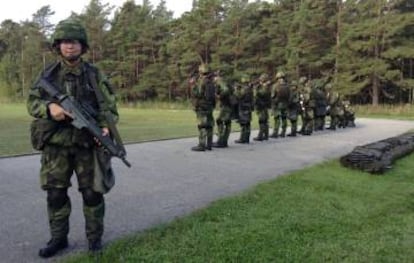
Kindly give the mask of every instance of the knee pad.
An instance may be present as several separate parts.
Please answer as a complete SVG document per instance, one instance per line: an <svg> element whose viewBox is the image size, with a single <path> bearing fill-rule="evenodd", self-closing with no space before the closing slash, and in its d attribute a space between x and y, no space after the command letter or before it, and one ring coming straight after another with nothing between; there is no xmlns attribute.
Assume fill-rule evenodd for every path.
<svg viewBox="0 0 414 263"><path fill-rule="evenodd" d="M221 119L217 119L216 122L217 125L219 126L223 124L224 123Z"/></svg>
<svg viewBox="0 0 414 263"><path fill-rule="evenodd" d="M88 206L96 206L100 204L103 200L103 195L100 193L96 192L89 188L86 188L81 191L84 203Z"/></svg>
<svg viewBox="0 0 414 263"><path fill-rule="evenodd" d="M53 209L59 209L63 207L66 203L68 200L67 192L67 188L53 188L48 190L47 191L47 202L49 207Z"/></svg>

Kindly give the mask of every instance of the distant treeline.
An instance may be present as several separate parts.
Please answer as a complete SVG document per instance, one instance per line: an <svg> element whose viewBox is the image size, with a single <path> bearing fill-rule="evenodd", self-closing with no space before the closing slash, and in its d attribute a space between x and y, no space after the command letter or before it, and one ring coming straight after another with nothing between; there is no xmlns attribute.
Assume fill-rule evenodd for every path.
<svg viewBox="0 0 414 263"><path fill-rule="evenodd" d="M147 0L140 6L133 1L126 1L123 6L115 10L103 1L91 0L81 14L72 13L71 17L76 17L83 22L88 32L90 49L86 56L88 60L99 65L109 76L121 100L125 102L154 99L165 100L186 100L188 96L188 78L197 70L199 63L208 63L231 83L239 80L240 76L247 73L254 78L264 72L274 76L277 70L284 70L290 80L304 76L315 79L331 77L335 89L355 103L413 103L414 81L414 2L410 0L275 0L271 3L262 1L250 3L246 0L193 0L192 10L175 19L166 6L166 1L162 1L155 7ZM25 98L28 89L44 65L54 60L54 55L49 48L54 26L49 19L54 13L48 5L42 7L29 19L20 23L10 20L3 20L0 25L0 96L15 99ZM109 19L111 11L115 11L113 18Z"/></svg>

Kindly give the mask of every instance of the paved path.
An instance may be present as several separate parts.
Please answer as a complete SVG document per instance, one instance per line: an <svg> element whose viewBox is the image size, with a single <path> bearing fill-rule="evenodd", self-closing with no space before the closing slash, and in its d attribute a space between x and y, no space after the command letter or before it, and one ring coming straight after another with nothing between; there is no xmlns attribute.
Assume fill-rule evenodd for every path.
<svg viewBox="0 0 414 263"><path fill-rule="evenodd" d="M350 128L334 132L328 131L316 133L312 136L301 136L294 138L273 139L266 142L254 142L248 145L237 145L233 143L226 149L215 149L210 152L193 152L188 149L196 143L196 138L189 138L127 145L128 157L133 166L130 170L118 160L114 160L114 167L117 173L117 183L114 189L106 196L107 208L104 239L106 243L117 238L166 222L207 205L212 201L233 194L265 180L273 179L279 175L346 154L356 146L398 135L410 129L414 129L414 122L406 121L358 119L356 128ZM38 181L39 155L26 156L0 159L0 252L1 262L45 262L37 256L37 250L49 239L46 211L46 193L40 190ZM76 250L85 250L87 245L84 235L84 223L80 195L77 191L77 182L73 180L74 187L69 190L72 201L71 229L69 237L70 247L63 254ZM231 142L238 137L236 133L231 135Z"/></svg>

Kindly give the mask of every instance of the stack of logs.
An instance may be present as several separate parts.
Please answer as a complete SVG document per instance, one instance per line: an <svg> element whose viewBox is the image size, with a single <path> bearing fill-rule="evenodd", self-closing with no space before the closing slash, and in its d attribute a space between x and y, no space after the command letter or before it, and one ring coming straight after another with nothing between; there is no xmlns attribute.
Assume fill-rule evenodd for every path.
<svg viewBox="0 0 414 263"><path fill-rule="evenodd" d="M387 139L361 146L355 147L352 152L340 158L340 161L343 166L361 170L371 173L378 174L384 173L386 170L391 168L392 163L396 160L413 152L414 150L414 132L410 132L399 136L393 137Z"/></svg>

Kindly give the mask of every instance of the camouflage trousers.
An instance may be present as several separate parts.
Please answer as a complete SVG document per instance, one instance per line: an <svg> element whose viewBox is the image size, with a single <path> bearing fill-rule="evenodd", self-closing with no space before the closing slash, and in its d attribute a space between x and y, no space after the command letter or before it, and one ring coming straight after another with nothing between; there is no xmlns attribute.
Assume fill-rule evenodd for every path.
<svg viewBox="0 0 414 263"><path fill-rule="evenodd" d="M69 230L69 218L71 211L71 204L69 196L67 194L67 190L71 185L70 180L74 171L76 173L79 189L83 198L83 211L85 219L85 225L86 235L88 240L95 240L100 239L103 233L103 222L105 211L105 205L103 195L93 191L92 188L94 176L93 149L75 146L71 147L64 147L52 145L46 145L42 153L41 162L41 169L40 173L42 189L47 190L47 201L49 224L52 238L59 239L65 238L68 234Z"/></svg>
<svg viewBox="0 0 414 263"><path fill-rule="evenodd" d="M217 126L218 144L227 145L229 136L231 131L232 107L221 106L219 114L216 120Z"/></svg>
<svg viewBox="0 0 414 263"><path fill-rule="evenodd" d="M267 139L269 135L269 112L267 108L263 108L265 109L258 109L257 108L256 113L258 117L259 128L258 139Z"/></svg>
<svg viewBox="0 0 414 263"><path fill-rule="evenodd" d="M212 110L196 110L196 115L198 123L199 139L199 146L204 147L211 147L213 136L214 119Z"/></svg>
<svg viewBox="0 0 414 263"><path fill-rule="evenodd" d="M303 120L301 132L305 135L311 135L313 131L313 124L314 117L313 108L307 107L306 107L303 113L303 117L302 115Z"/></svg>
<svg viewBox="0 0 414 263"><path fill-rule="evenodd" d="M287 127L287 116L288 114L287 109L283 108L284 109L273 109L272 115L273 115L274 120L274 124L273 135L272 133L271 137L278 137L279 135L279 130L281 127L281 132L280 134L282 137L285 136L286 131Z"/></svg>

